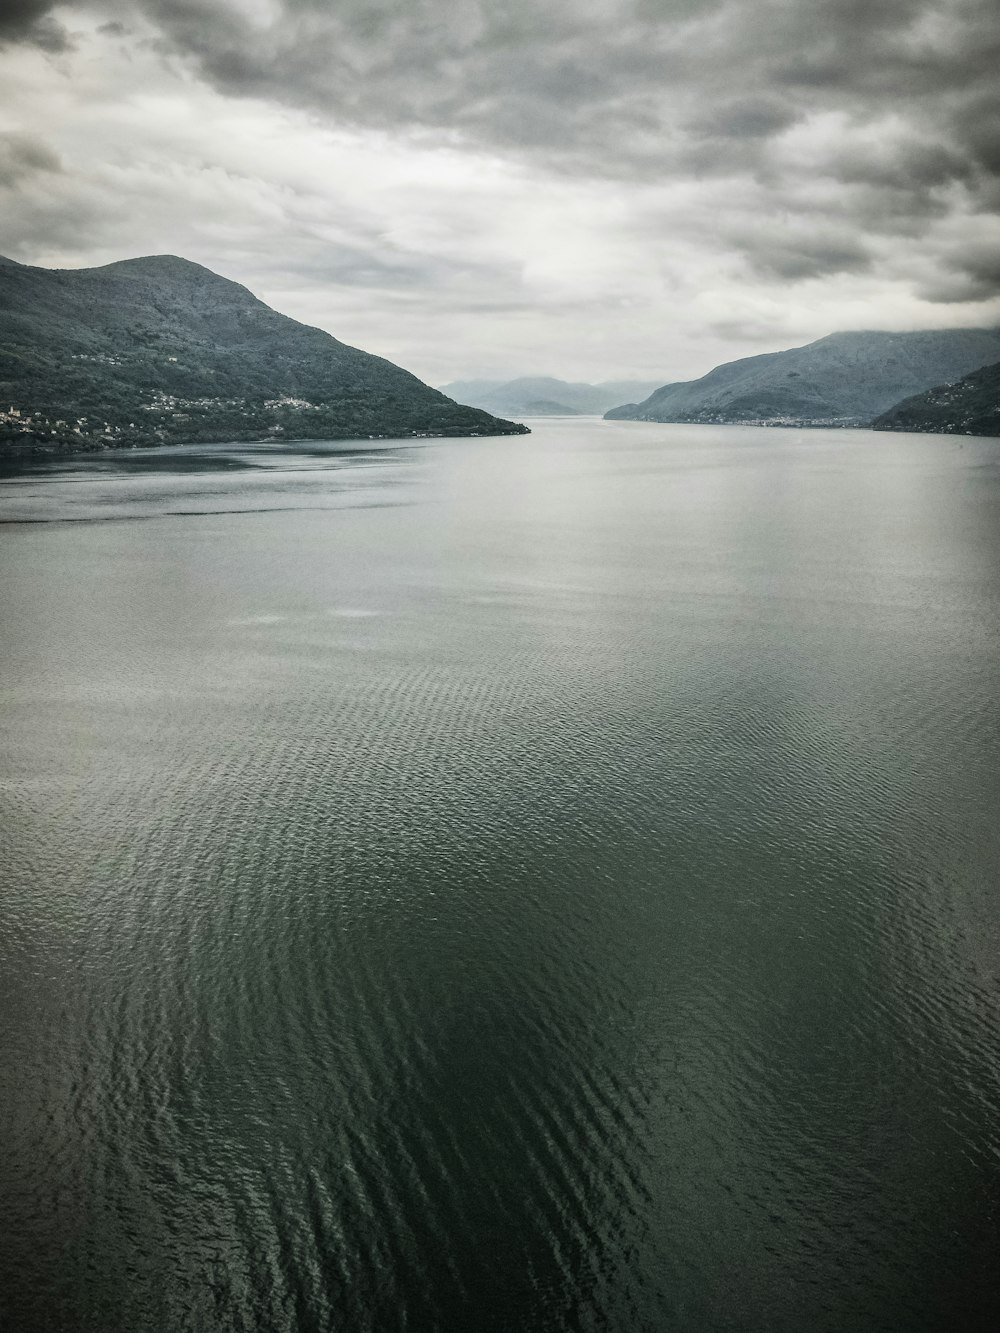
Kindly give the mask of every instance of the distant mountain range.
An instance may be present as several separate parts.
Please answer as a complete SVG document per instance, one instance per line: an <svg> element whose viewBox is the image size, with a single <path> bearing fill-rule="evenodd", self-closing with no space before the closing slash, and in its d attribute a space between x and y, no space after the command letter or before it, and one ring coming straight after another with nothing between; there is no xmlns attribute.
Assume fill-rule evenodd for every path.
<svg viewBox="0 0 1000 1333"><path fill-rule="evenodd" d="M751 357L720 365L698 380L664 385L642 402L622 405L606 413L607 419L667 422L722 422L818 426L862 426L910 396L962 377L1000 358L1000 329L958 329L896 333L871 331L835 333L803 347Z"/></svg>
<svg viewBox="0 0 1000 1333"><path fill-rule="evenodd" d="M954 383L942 385L905 400L877 418L873 423L874 430L1000 436L1000 362L982 368Z"/></svg>
<svg viewBox="0 0 1000 1333"><path fill-rule="evenodd" d="M568 382L550 377L521 377L509 381L487 380L458 381L442 386L441 391L457 401L494 413L508 413L516 417L532 416L601 415L629 398L646 397L658 387L660 381L613 381L596 384Z"/></svg>
<svg viewBox="0 0 1000 1333"><path fill-rule="evenodd" d="M790 425L870 425L883 429L1000 435L1000 329L836 333L802 347L721 364L699 380L658 386L648 381L572 383L549 377L459 381L435 391L401 368L274 311L237 283L175 256L150 256L91 269L47 270L0 259L0 449L80 449L167 443L277 439L380 438L520 434L528 429L508 417L604 414L610 419L673 422L739 422Z"/></svg>
<svg viewBox="0 0 1000 1333"><path fill-rule="evenodd" d="M520 434L528 428L454 401L390 362L341 343L327 333L278 314L241 286L199 265L173 256L152 256L81 270L49 270L0 260L0 448L75 449L270 438L309 439Z"/></svg>

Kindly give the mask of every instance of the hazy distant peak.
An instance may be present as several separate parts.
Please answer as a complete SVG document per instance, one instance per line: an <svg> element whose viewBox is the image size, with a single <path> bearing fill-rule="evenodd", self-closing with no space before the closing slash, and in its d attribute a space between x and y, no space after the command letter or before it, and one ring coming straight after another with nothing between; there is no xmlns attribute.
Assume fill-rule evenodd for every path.
<svg viewBox="0 0 1000 1333"><path fill-rule="evenodd" d="M599 415L630 397L640 400L662 385L662 380L643 381L637 380L614 381L597 384L582 382L569 382L550 376L521 376L506 381L494 380L457 381L443 386L441 391L460 402L494 413L522 416L579 415Z"/></svg>

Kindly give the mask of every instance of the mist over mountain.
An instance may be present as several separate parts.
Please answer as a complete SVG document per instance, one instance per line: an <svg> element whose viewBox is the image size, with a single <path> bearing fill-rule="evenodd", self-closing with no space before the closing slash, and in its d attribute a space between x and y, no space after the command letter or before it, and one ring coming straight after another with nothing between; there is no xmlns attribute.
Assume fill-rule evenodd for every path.
<svg viewBox="0 0 1000 1333"><path fill-rule="evenodd" d="M240 285L188 260L161 254L89 269L52 270L0 262L0 447L72 449L275 438L345 438L522 434L527 428L455 402L393 363L345 344L320 329L304 325L271 309Z"/></svg>
<svg viewBox="0 0 1000 1333"><path fill-rule="evenodd" d="M698 380L664 385L642 402L625 404L606 413L607 419L673 422L720 422L797 425L864 425L905 398L960 377L1000 358L1000 329L969 329L893 332L868 331L834 333L803 347L751 357L720 365Z"/></svg>
<svg viewBox="0 0 1000 1333"><path fill-rule="evenodd" d="M1000 436L1000 362L983 367L954 383L940 385L924 393L908 398L877 418L873 423L874 430Z"/></svg>
<svg viewBox="0 0 1000 1333"><path fill-rule="evenodd" d="M458 381L442 386L442 392L462 403L494 413L509 413L515 416L600 415L629 398L645 397L658 388L661 382L632 380L603 382L597 384L569 382L552 377L519 377L509 381L487 380Z"/></svg>

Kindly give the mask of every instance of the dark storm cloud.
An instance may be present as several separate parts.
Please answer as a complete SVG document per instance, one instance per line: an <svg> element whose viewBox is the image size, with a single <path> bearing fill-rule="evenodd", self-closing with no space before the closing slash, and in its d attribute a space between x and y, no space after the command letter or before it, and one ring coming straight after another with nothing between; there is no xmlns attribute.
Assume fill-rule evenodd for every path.
<svg viewBox="0 0 1000 1333"><path fill-rule="evenodd" d="M995 177L1000 177L1000 96L993 90L983 90L963 101L953 116L953 123L956 132L967 146L973 159L981 169ZM1000 78L995 72L994 81Z"/></svg>
<svg viewBox="0 0 1000 1333"><path fill-rule="evenodd" d="M994 244L972 243L944 258L941 275L927 283L921 293L924 299L934 303L975 302L986 300L1000 291L1000 239Z"/></svg>
<svg viewBox="0 0 1000 1333"><path fill-rule="evenodd" d="M938 140L898 138L885 146L879 144L845 148L832 155L832 165L838 179L847 184L863 184L877 188L921 192L937 188L953 181L968 182L975 175L975 164L970 155L952 144Z"/></svg>
<svg viewBox="0 0 1000 1333"><path fill-rule="evenodd" d="M29 177L42 173L55 173L62 171L62 165L57 155L38 137L24 133L0 133L0 188L13 188Z"/></svg>
<svg viewBox="0 0 1000 1333"><path fill-rule="evenodd" d="M55 7L52 0L3 0L0 4L0 46L16 43L24 43L37 46L50 51L64 50L69 44L64 28L51 17L50 11Z"/></svg>
<svg viewBox="0 0 1000 1333"><path fill-rule="evenodd" d="M912 136L937 148L945 179L1000 172L1000 111L996 91L1000 39L995 0L702 0L558 0L543 7L529 0L276 0L269 8L198 0L90 0L93 8L119 18L138 9L157 27L163 49L185 55L218 89L304 105L357 125L456 131L488 147L533 149L550 160L599 174L672 169L683 161L681 142L771 141L807 115L837 110L862 123L891 113L906 120ZM46 0L7 0L0 32L10 38L34 31L52 7ZM925 164L911 154L915 185L926 186Z"/></svg>
<svg viewBox="0 0 1000 1333"><path fill-rule="evenodd" d="M799 113L793 106L773 96L757 96L724 102L712 108L694 120L686 127L693 135L710 139L728 139L743 140L770 137L787 129L799 119Z"/></svg>
<svg viewBox="0 0 1000 1333"><path fill-rule="evenodd" d="M284 0L271 23L256 22L232 8L204 0L136 0L173 48L193 56L207 76L228 88L310 102L364 119L456 126L507 139L503 96L526 96L569 115L563 130L582 138L607 119L625 127L651 101L668 111L677 92L693 91L695 116L717 117L726 133L760 134L780 130L801 110L849 105L855 110L899 107L900 98L912 113L943 94L953 94L961 105L993 85L1000 42L993 0L881 0L877 6L860 0L660 0L570 0L548 5L480 0L339 0Z"/></svg>
<svg viewBox="0 0 1000 1333"><path fill-rule="evenodd" d="M517 287L518 273L512 266L500 264L474 264L466 259L405 253L382 237L370 236L362 238L365 243L347 244L300 235L295 236L296 274L302 282L375 289L380 292L421 293L433 289L447 289L471 277L496 290L511 290ZM508 301L503 308L511 308Z"/></svg>
<svg viewBox="0 0 1000 1333"><path fill-rule="evenodd" d="M872 267L872 255L870 247L852 219L820 214L818 210L798 216L785 209L784 215L748 220L744 217L720 222L721 232L731 249L742 255L751 271L766 278L792 282L822 277L838 273L864 273Z"/></svg>
<svg viewBox="0 0 1000 1333"><path fill-rule="evenodd" d="M772 140L807 115L838 110L863 123L891 113L906 120L914 137L935 143L956 171L1000 172L1000 113L996 91L1000 36L995 0L713 0L557 0L542 7L530 0L279 0L268 6L202 0L82 0L79 5L118 19L140 10L157 28L163 49L184 55L219 89L303 105L359 125L458 131L485 145L534 149L598 173L672 167L679 140ZM0 32L7 40L27 35L48 21L49 0L5 0Z"/></svg>
<svg viewBox="0 0 1000 1333"><path fill-rule="evenodd" d="M831 246L819 242L794 245L774 245L767 249L758 248L750 253L755 270L763 276L796 281L847 272L856 273L871 269L871 257L861 245L849 243Z"/></svg>
<svg viewBox="0 0 1000 1333"><path fill-rule="evenodd" d="M809 234L790 236L777 230L772 235L765 234L746 239L741 248L753 270L764 277L792 281L816 278L842 272L859 273L870 269L872 261L871 255L861 242L849 235L840 237Z"/></svg>
<svg viewBox="0 0 1000 1333"><path fill-rule="evenodd" d="M331 125L427 137L525 162L544 174L648 185L752 181L762 208L792 215L815 228L809 238L743 228L742 253L749 269L778 282L865 270L872 260L868 236L916 238L952 212L990 213L1000 196L1000 32L994 0L673 0L449 0L78 0L64 12L87 10L100 21L150 24L147 37L170 62L180 58L215 90L306 110ZM46 0L12 0L0 24L0 40L37 40L52 18ZM989 266L980 273L941 269L939 290L992 292ZM722 230L706 215L705 228Z"/></svg>
<svg viewBox="0 0 1000 1333"><path fill-rule="evenodd" d="M937 215L933 195L957 183L985 208L1000 167L1000 113L996 91L1000 36L994 0L715 0L570 0L545 6L513 0L500 4L476 0L283 0L268 21L204 0L137 0L169 51L183 53L217 88L299 104L354 125L451 132L488 149L523 152L555 171L643 180L745 174L778 183L796 172L858 188L860 225L876 191L884 194L876 225L912 232L912 219ZM790 131L825 114L844 118L838 142L815 141L789 162L785 148ZM828 253L853 271L860 260L856 246ZM884 142L860 143L866 127L886 126ZM777 267L808 268L808 256Z"/></svg>

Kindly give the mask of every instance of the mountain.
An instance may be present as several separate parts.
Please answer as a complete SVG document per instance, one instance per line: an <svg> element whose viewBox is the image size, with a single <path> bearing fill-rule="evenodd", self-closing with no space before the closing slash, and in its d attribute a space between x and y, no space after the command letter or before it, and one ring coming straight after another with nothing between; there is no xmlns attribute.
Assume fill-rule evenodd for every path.
<svg viewBox="0 0 1000 1333"><path fill-rule="evenodd" d="M613 381L596 384L567 382L551 377L522 377L507 381L485 380L459 381L443 386L442 392L462 403L496 413L510 413L516 416L600 415L630 396L646 396L659 386L660 381Z"/></svg>
<svg viewBox="0 0 1000 1333"><path fill-rule="evenodd" d="M527 428L454 402L390 362L341 343L327 333L278 314L241 286L199 265L173 256L150 256L83 270L50 270L2 261L0 272L0 447L63 449L275 438L351 438L525 433Z"/></svg>
<svg viewBox="0 0 1000 1333"><path fill-rule="evenodd" d="M877 418L872 424L875 430L958 434L985 436L1000 436L1000 362L984 367L953 383L938 386L924 393L908 398Z"/></svg>
<svg viewBox="0 0 1000 1333"><path fill-rule="evenodd" d="M956 329L899 333L871 331L835 333L803 347L751 357L720 365L699 380L665 385L643 402L618 407L606 414L608 419L674 422L737 422L798 425L863 425L904 398L947 380L956 379L1000 358L1000 329Z"/></svg>

